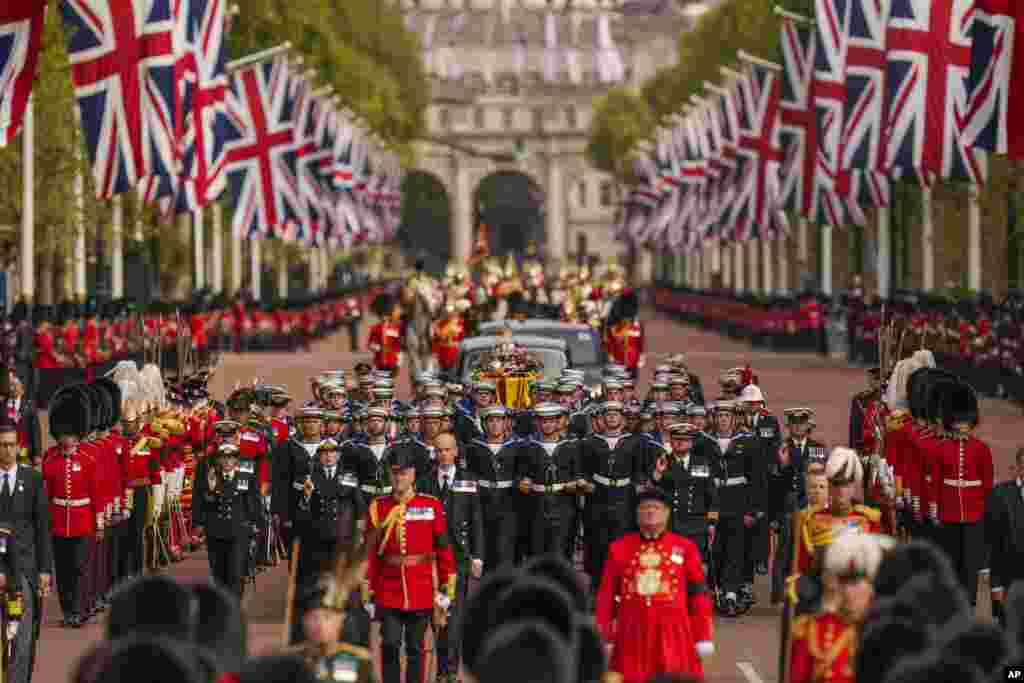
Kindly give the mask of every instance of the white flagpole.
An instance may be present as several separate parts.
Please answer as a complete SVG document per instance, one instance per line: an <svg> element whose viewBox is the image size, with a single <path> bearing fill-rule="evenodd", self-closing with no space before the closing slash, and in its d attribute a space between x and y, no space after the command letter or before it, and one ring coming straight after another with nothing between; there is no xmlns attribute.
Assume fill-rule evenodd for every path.
<svg viewBox="0 0 1024 683"><path fill-rule="evenodd" d="M261 240L257 239L249 240L250 250L251 278L251 287L253 300L258 302L261 298L261 276L262 272L261 249Z"/></svg>
<svg viewBox="0 0 1024 683"><path fill-rule="evenodd" d="M116 195L112 199L111 254L111 297L116 300L124 297L124 267L123 238L124 224L123 201L121 195Z"/></svg>
<svg viewBox="0 0 1024 683"><path fill-rule="evenodd" d="M243 273L242 239L232 231L231 236L231 294L236 294L242 290Z"/></svg>
<svg viewBox="0 0 1024 683"><path fill-rule="evenodd" d="M35 220L34 215L34 122L33 99L30 97L27 103L22 126L23 170L23 205L20 248L21 295L26 302L33 302L35 290L34 235Z"/></svg>
<svg viewBox="0 0 1024 683"><path fill-rule="evenodd" d="M195 275L195 290L202 290L206 285L205 262L205 246L204 241L205 233L203 219L203 211L201 207L192 212L193 252Z"/></svg>
<svg viewBox="0 0 1024 683"><path fill-rule="evenodd" d="M223 250L222 217L221 208L219 203L213 202L212 209L211 248L212 252L211 275L211 286L214 294L220 294L223 290Z"/></svg>

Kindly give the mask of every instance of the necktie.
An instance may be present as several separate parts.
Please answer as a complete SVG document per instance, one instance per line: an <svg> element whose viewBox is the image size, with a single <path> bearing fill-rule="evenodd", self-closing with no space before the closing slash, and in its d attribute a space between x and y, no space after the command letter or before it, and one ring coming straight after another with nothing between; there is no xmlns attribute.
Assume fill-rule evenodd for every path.
<svg viewBox="0 0 1024 683"><path fill-rule="evenodd" d="M334 477L335 468L333 467L329 467L328 470L328 479L333 479Z"/></svg>
<svg viewBox="0 0 1024 683"><path fill-rule="evenodd" d="M6 499L11 495L10 480L10 476L9 472L4 474L3 494Z"/></svg>
<svg viewBox="0 0 1024 683"><path fill-rule="evenodd" d="M447 494L451 484L450 475L447 471L442 474L442 494Z"/></svg>

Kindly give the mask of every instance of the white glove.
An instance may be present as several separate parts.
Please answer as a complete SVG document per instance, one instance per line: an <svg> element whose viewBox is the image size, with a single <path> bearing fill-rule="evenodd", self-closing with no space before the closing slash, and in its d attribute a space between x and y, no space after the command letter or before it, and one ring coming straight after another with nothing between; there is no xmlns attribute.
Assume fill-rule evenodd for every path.
<svg viewBox="0 0 1024 683"><path fill-rule="evenodd" d="M441 593L437 593L435 598L435 602L437 606L441 608L446 610L450 607L451 603L451 599Z"/></svg>
<svg viewBox="0 0 1024 683"><path fill-rule="evenodd" d="M371 620L373 620L375 616L375 606L372 602L364 603L364 608L368 614Z"/></svg>
<svg viewBox="0 0 1024 683"><path fill-rule="evenodd" d="M7 624L7 642L14 642L16 636L19 628L19 621L12 621Z"/></svg>
<svg viewBox="0 0 1024 683"><path fill-rule="evenodd" d="M154 497L154 509L156 517L160 517L163 507L165 492L165 484L164 483L153 485L152 493Z"/></svg>
<svg viewBox="0 0 1024 683"><path fill-rule="evenodd" d="M711 641L700 641L696 643L696 649L698 656L702 659L707 659L715 653L715 644Z"/></svg>
<svg viewBox="0 0 1024 683"><path fill-rule="evenodd" d="M480 578L482 574L483 564L482 560L475 558L471 562L471 573L474 578Z"/></svg>

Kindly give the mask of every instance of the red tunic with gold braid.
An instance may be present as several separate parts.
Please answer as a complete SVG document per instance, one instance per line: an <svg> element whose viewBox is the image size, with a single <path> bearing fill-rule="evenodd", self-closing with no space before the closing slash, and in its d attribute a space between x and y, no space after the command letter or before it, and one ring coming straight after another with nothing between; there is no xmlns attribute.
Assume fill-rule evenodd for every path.
<svg viewBox="0 0 1024 683"><path fill-rule="evenodd" d="M400 323L392 320L385 320L378 323L371 328L369 339L369 349L374 353L374 366L379 369L393 370L398 367L401 344L402 328Z"/></svg>
<svg viewBox="0 0 1024 683"><path fill-rule="evenodd" d="M988 446L976 437L957 435L944 440L938 445L930 462L932 494L929 513L932 518L944 523L977 523L983 518L987 499L992 490L994 477L992 453Z"/></svg>
<svg viewBox="0 0 1024 683"><path fill-rule="evenodd" d="M447 531L447 521L443 505L439 499L429 495L416 493L403 505L392 495L375 498L369 506L369 529L379 529L380 533L369 550L369 559L367 576L374 603L379 607L411 611L432 609L434 605L434 567L436 563L437 588L447 587L448 597L454 596L454 557Z"/></svg>
<svg viewBox="0 0 1024 683"><path fill-rule="evenodd" d="M801 521L798 531L794 575L801 575L807 573L813 568L816 557L828 546L841 531L853 528L869 533L881 533L881 515L878 510L862 505L854 505L846 516L835 516L830 510L808 509L801 513Z"/></svg>
<svg viewBox="0 0 1024 683"><path fill-rule="evenodd" d="M450 370L454 368L458 358L459 346L465 337L465 325L461 317L441 319L433 324L432 337L432 351L437 359L440 366L443 370Z"/></svg>
<svg viewBox="0 0 1024 683"><path fill-rule="evenodd" d="M621 320L607 330L604 342L607 352L614 362L634 371L638 367L640 358L644 350L644 333L642 324L636 319Z"/></svg>
<svg viewBox="0 0 1024 683"><path fill-rule="evenodd" d="M857 625L848 622L835 612L828 611L817 614L798 617L793 624L789 683L853 683L854 679L857 632Z"/></svg>
<svg viewBox="0 0 1024 683"><path fill-rule="evenodd" d="M700 553L697 547L685 537L666 531L655 539L646 539L639 533L628 534L611 545L597 597L596 620L603 638L614 645L610 669L623 677L625 683L642 683L658 673L678 673L703 674L702 665L696 651L696 643L713 639L712 610Z"/></svg>

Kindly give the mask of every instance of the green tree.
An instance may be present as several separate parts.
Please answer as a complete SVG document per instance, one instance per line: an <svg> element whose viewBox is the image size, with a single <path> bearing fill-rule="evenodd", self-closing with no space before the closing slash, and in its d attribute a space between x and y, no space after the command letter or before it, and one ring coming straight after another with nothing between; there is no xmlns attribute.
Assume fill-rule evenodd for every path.
<svg viewBox="0 0 1024 683"><path fill-rule="evenodd" d="M587 158L593 166L614 176L621 181L626 179L629 170L627 162L630 153L638 143L649 135L654 123L647 101L627 88L615 88L596 102L587 150Z"/></svg>

